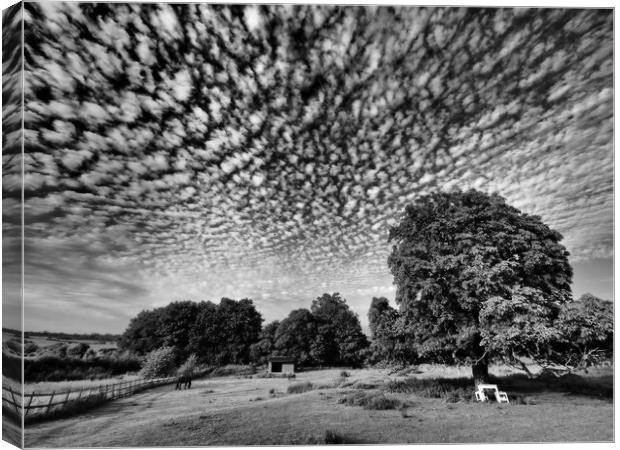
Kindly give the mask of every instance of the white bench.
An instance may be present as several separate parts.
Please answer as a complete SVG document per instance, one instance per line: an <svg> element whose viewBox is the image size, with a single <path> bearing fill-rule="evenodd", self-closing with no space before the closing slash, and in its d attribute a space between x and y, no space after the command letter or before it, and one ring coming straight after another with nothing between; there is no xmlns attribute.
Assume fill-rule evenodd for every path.
<svg viewBox="0 0 620 450"><path fill-rule="evenodd" d="M510 403L506 392L499 391L497 385L489 384L478 384L478 390L474 392L476 400L480 402L488 401L489 400L484 390L490 390L494 391L495 398L498 403Z"/></svg>

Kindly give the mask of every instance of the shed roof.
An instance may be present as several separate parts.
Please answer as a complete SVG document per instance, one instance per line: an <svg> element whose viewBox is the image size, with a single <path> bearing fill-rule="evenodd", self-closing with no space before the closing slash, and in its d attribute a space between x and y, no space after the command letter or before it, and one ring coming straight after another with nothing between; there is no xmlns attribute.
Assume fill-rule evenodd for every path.
<svg viewBox="0 0 620 450"><path fill-rule="evenodd" d="M267 359L271 362L288 363L293 363L297 362L295 357L287 356L274 356Z"/></svg>

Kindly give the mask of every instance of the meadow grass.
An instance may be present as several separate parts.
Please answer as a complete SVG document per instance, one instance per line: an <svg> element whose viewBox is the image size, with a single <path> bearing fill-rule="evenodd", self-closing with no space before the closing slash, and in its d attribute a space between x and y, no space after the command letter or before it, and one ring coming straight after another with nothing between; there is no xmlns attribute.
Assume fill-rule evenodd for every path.
<svg viewBox="0 0 620 450"><path fill-rule="evenodd" d="M557 382L547 388L544 383L513 376L501 377L509 394L528 395L534 402L504 404L467 402L447 403L444 398L421 396L415 393L389 392L380 387L373 389L337 388L305 391L303 395L283 394L271 398L264 395L271 387L283 392L292 384L284 379L209 378L197 382L196 389L216 386L216 394L209 397L212 401L205 403L205 397L189 391L175 391L167 387L156 389L150 394L115 401L77 417L26 427L26 446L31 447L163 446L284 445L324 444L327 439L331 442L365 444L391 443L560 442L613 441L613 404L606 398L569 392L580 388L581 379L572 379L567 386ZM360 384L385 384L400 379L375 368L351 371L351 380ZM301 372L298 379L314 386L334 380L340 370ZM354 392L370 407L349 407L341 398ZM585 385L597 384L601 376L588 376ZM424 373L425 378L438 378L439 372ZM611 387L612 378L604 378L604 386ZM397 401L411 402L401 408ZM256 401L259 394L264 400ZM129 413L133 420L126 420Z"/></svg>
<svg viewBox="0 0 620 450"><path fill-rule="evenodd" d="M316 388L312 383L308 382L301 382L303 383L298 383L291 385L287 387L287 393L292 394L297 394L307 392L316 389Z"/></svg>

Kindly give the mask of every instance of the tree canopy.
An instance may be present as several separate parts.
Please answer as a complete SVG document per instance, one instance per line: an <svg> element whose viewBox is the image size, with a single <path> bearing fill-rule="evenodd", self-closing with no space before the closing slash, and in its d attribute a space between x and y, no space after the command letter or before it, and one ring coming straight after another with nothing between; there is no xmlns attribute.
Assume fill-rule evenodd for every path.
<svg viewBox="0 0 620 450"><path fill-rule="evenodd" d="M219 304L204 301L199 303L190 301L174 302L164 307L143 311L133 318L119 341L120 347L142 355L164 346L174 348L177 362L184 360L193 352L200 361L212 364L247 363L250 359L250 346L256 342L261 331L262 317L253 304L252 300L244 299L238 301L223 298Z"/></svg>
<svg viewBox="0 0 620 450"><path fill-rule="evenodd" d="M364 359L368 341L361 329L358 316L350 309L345 300L338 293L330 294L326 293L314 300L311 306L311 310L301 309L292 311L289 316L280 322L275 333L275 341L273 355L295 356L301 365L358 366Z"/></svg>
<svg viewBox="0 0 620 450"><path fill-rule="evenodd" d="M318 325L317 334L313 348L313 355L316 361L323 365L351 365L356 366L360 364L365 356L363 350L369 346L368 341L361 328L358 316L350 309L346 302L337 292L333 294L324 294L313 301L311 308L312 313Z"/></svg>
<svg viewBox="0 0 620 450"><path fill-rule="evenodd" d="M315 318L309 310L305 309L298 309L290 312L288 316L280 322L275 334L275 344L274 355L285 356L294 356L300 365L312 365L314 360L311 354L312 347L317 335L317 324Z"/></svg>
<svg viewBox="0 0 620 450"><path fill-rule="evenodd" d="M561 243L561 233L551 229L537 216L526 214L511 206L500 195L490 195L474 190L463 192L437 192L422 196L406 208L400 223L390 229L389 240L394 245L387 261L397 288L396 297L404 327L403 334L409 336L409 345L419 358L443 362L469 362L479 369L481 378L485 376L488 358L493 357L513 361L544 356L551 342L558 340L558 332L554 324L560 313L562 305L571 299L572 269L568 261L568 252Z"/></svg>

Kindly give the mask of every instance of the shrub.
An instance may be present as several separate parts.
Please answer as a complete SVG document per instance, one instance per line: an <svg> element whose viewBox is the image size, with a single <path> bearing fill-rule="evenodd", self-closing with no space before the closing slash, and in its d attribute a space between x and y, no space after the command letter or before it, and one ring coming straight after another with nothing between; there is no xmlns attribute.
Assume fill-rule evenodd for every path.
<svg viewBox="0 0 620 450"><path fill-rule="evenodd" d="M22 349L20 341L12 340L13 339L6 341L5 345L12 351L16 353L21 354Z"/></svg>
<svg viewBox="0 0 620 450"><path fill-rule="evenodd" d="M117 358L98 357L87 360L83 359L65 358L61 358L57 356L44 356L34 359L28 359L24 360L24 377L26 382L55 381L105 378L130 372L137 372L141 366L141 362L137 357L124 356Z"/></svg>
<svg viewBox="0 0 620 450"><path fill-rule="evenodd" d="M347 438L343 436L332 430L329 429L325 431L324 442L324 444L328 445L332 445L345 444L350 443Z"/></svg>
<svg viewBox="0 0 620 450"><path fill-rule="evenodd" d="M368 410L393 410L402 409L404 402L398 399L387 397L383 394L379 394L369 398L366 403L363 407Z"/></svg>
<svg viewBox="0 0 620 450"><path fill-rule="evenodd" d="M67 349L67 356L74 358L82 359L85 354L90 348L91 347L87 344L83 343L79 343L72 346Z"/></svg>
<svg viewBox="0 0 620 450"><path fill-rule="evenodd" d="M344 404L347 406L360 406L368 410L399 410L408 406L408 403L396 398L388 397L381 393L375 392L355 391L340 398L339 403Z"/></svg>
<svg viewBox="0 0 620 450"><path fill-rule="evenodd" d="M344 370L340 372L340 377L346 378L350 376L350 374L345 370Z"/></svg>
<svg viewBox="0 0 620 450"><path fill-rule="evenodd" d="M237 376L252 375L256 373L256 367L252 365L236 365L230 364L215 369L211 372L211 376L215 377L235 375Z"/></svg>
<svg viewBox="0 0 620 450"><path fill-rule="evenodd" d="M195 354L191 354L183 364L178 368L177 373L180 375L187 375L192 376L196 372L197 364L197 358Z"/></svg>
<svg viewBox="0 0 620 450"><path fill-rule="evenodd" d="M274 388L270 388L272 389L269 389L269 394L273 394L275 393L275 389Z"/></svg>
<svg viewBox="0 0 620 450"><path fill-rule="evenodd" d="M24 347L24 353L27 354L35 353L39 348L35 343L31 342L25 342Z"/></svg>
<svg viewBox="0 0 620 450"><path fill-rule="evenodd" d="M175 370L175 349L171 347L164 347L152 351L146 356L144 364L141 371L141 375L146 379L170 376Z"/></svg>
<svg viewBox="0 0 620 450"><path fill-rule="evenodd" d="M288 386L287 391L287 393L292 394L297 394L310 391L314 389L314 386L309 382L302 382L304 383L299 383Z"/></svg>
<svg viewBox="0 0 620 450"><path fill-rule="evenodd" d="M413 394L423 397L430 398L447 398L455 395L464 400L470 399L473 385L470 379L466 378L444 379L418 379L413 377L402 380L394 380L387 383L385 389L387 392Z"/></svg>
<svg viewBox="0 0 620 450"><path fill-rule="evenodd" d="M22 381L22 359L19 357L11 355L3 351L2 356L2 375L14 380Z"/></svg>

